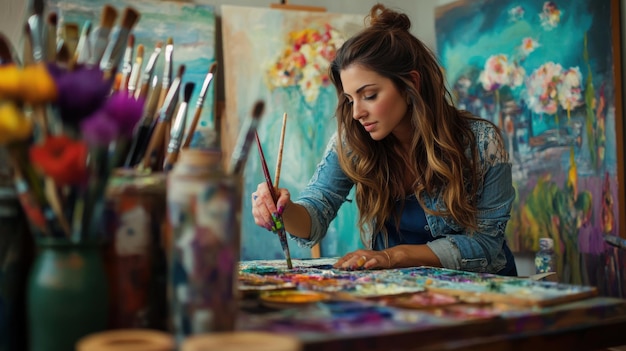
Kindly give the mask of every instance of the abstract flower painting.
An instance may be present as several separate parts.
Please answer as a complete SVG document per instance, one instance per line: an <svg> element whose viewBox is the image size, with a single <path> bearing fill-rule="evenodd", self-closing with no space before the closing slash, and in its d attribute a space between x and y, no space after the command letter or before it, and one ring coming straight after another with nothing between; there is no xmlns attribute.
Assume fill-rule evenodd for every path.
<svg viewBox="0 0 626 351"><path fill-rule="evenodd" d="M436 15L437 50L458 106L495 123L501 127L513 165L513 180L517 193L507 231L507 241L515 252L537 252L539 237L554 238L559 278L564 282L598 285L603 293L619 295L623 294L618 282L624 279L624 254L604 243L604 236L619 235L625 223L620 223L619 199L623 197L623 154L620 149L621 121L616 87L621 85L615 66L621 64L614 54L619 51L619 38L613 38L613 23L617 1L571 0L567 1L520 0L480 0L476 1L456 1L437 8Z"/></svg>

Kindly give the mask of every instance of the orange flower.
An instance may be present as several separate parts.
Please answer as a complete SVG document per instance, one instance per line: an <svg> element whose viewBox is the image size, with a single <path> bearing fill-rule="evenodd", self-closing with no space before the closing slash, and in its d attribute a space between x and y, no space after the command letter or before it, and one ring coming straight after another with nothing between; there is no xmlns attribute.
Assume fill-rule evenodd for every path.
<svg viewBox="0 0 626 351"><path fill-rule="evenodd" d="M30 150L30 157L35 167L47 176L51 177L58 185L75 184L82 182L86 179L87 171L87 163L88 149L86 144L82 142L73 140L65 136L56 136L52 137L48 137L42 145L32 146Z"/></svg>
<svg viewBox="0 0 626 351"><path fill-rule="evenodd" d="M32 123L13 102L0 103L0 145L28 139L31 135L32 131Z"/></svg>

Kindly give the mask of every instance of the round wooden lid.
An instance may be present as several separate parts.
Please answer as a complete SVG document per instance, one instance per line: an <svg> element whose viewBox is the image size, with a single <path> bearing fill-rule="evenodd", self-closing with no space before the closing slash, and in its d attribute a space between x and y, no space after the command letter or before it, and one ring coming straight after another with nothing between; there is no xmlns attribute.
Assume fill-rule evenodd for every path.
<svg viewBox="0 0 626 351"><path fill-rule="evenodd" d="M167 333L154 330L134 329L120 329L91 334L78 341L76 351L172 351L176 348L173 337Z"/></svg>
<svg viewBox="0 0 626 351"><path fill-rule="evenodd" d="M227 332L207 334L192 336L183 341L182 347L181 351L248 351L252 350L259 351L298 351L302 349L300 341L294 337L264 332Z"/></svg>

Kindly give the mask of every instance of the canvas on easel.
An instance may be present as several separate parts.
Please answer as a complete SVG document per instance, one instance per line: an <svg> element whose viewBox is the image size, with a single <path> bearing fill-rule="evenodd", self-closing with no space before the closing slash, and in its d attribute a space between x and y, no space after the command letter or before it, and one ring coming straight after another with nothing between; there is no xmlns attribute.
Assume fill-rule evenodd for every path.
<svg viewBox="0 0 626 351"><path fill-rule="evenodd" d="M202 85L211 65L215 62L216 31L215 10L213 6L180 1L154 1L106 0L48 0L46 9L57 13L60 23L76 23L80 28L89 20L94 28L98 26L103 5L111 5L120 13L125 7L130 6L136 9L142 14L132 33L135 38L135 49L141 44L145 47L142 70L154 50L158 41L162 42L162 48L154 73L159 76L159 83L163 73L165 44L168 38L172 38L174 47L173 55L174 71L181 65L185 65L185 72L183 78L183 85L191 81L196 85L190 100L193 105L197 101ZM209 86L195 133L191 145L195 147L205 147L215 142L215 82Z"/></svg>
<svg viewBox="0 0 626 351"><path fill-rule="evenodd" d="M619 13L618 1L575 0L563 2L533 0L513 1L488 0L452 2L436 8L437 49L457 106L500 125L513 167L513 180L517 195L506 231L507 241L514 252L537 252L539 238L548 237L554 239L559 279L563 282L598 286L602 294L623 295L625 255L603 243L603 235L624 235L624 204L625 196L620 64Z"/></svg>
<svg viewBox="0 0 626 351"><path fill-rule="evenodd" d="M323 154L330 136L336 131L337 125L334 116L337 100L335 91L328 78L328 66L336 50L350 35L363 28L363 15L334 14L316 11L296 11L284 9L260 8L223 5L220 10L222 14L226 111L222 123L222 145L225 157L229 157L235 142L241 119L246 116L254 101L262 98L266 103L266 110L260 123L258 131L268 164L275 165L279 143L282 117L285 112L288 116L280 182L281 186L289 189L294 199L307 184ZM255 224L251 215L251 200L249 196L264 179L257 153L252 150L245 169L242 203L242 260L283 258L278 239L271 233ZM345 203L330 227L321 249L323 256L336 256L361 247L360 238L356 225L357 211L354 203ZM298 246L294 240L289 240L292 258L312 257L310 248Z"/></svg>

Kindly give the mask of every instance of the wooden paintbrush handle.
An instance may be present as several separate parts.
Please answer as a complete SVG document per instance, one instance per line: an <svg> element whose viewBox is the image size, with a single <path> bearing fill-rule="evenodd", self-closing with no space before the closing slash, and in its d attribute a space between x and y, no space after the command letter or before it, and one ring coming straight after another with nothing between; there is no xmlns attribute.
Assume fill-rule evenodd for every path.
<svg viewBox="0 0 626 351"><path fill-rule="evenodd" d="M188 133L182 147L185 148L189 147L190 144L193 138L193 134L195 133L196 127L202 112L202 108L201 106L197 106L195 110L193 118L189 128Z"/></svg>
<svg viewBox="0 0 626 351"><path fill-rule="evenodd" d="M144 156L142 165L145 169L149 168L154 171L161 170L162 162L158 162L163 158L164 141L164 137L166 133L166 124L160 121L159 121L156 126L154 131L152 135Z"/></svg>

